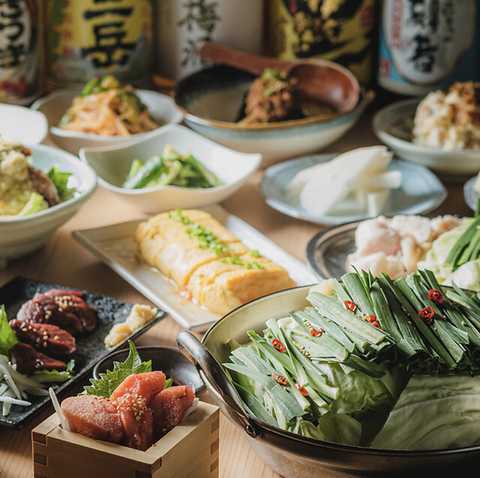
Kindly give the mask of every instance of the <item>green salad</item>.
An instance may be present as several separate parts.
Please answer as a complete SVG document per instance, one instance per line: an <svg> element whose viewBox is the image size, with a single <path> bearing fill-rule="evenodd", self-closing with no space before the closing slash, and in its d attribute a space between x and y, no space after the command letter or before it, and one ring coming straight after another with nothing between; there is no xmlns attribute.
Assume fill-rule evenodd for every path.
<svg viewBox="0 0 480 478"><path fill-rule="evenodd" d="M473 218L463 218L462 223L458 226L440 235L432 244L424 259L417 264L421 268L425 268L433 271L439 282L445 285L450 285L455 282L461 288L477 291L480 291L480 216L477 215Z"/></svg>
<svg viewBox="0 0 480 478"><path fill-rule="evenodd" d="M166 186L168 185L191 188L209 188L223 185L221 180L201 163L190 154L182 156L169 145L166 145L161 156L154 156L144 161L137 159L133 160L130 170L122 187L129 189L138 189L159 186Z"/></svg>
<svg viewBox="0 0 480 478"><path fill-rule="evenodd" d="M0 138L0 216L27 216L44 210L71 198L76 190L68 185L71 173L62 172L55 166L44 172L32 166L31 149L17 142L8 142Z"/></svg>
<svg viewBox="0 0 480 478"><path fill-rule="evenodd" d="M449 288L442 288L431 271L421 270L410 276L393 281L386 275L376 278L369 272L346 273L340 281L330 279L311 289L307 298L311 305L303 310L289 312L285 318L267 320L262 334L248 331L249 342L244 346L232 341L230 362L224 364L248 413L266 423L307 437L350 445L389 449L444 449L480 444L480 293L469 295L454 284Z"/></svg>

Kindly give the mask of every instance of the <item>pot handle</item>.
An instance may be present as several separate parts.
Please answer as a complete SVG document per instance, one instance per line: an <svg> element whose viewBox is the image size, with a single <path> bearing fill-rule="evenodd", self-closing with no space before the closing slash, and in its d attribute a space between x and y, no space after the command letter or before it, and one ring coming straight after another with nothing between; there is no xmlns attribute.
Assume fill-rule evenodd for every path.
<svg viewBox="0 0 480 478"><path fill-rule="evenodd" d="M210 352L191 332L185 330L178 333L177 338L177 343L182 354L192 362L196 366L198 370L203 372L208 379L210 383L214 388L215 396L224 407L224 411L232 421L240 425L246 432L250 436L255 438L259 435L255 427L244 410L237 392L221 366Z"/></svg>

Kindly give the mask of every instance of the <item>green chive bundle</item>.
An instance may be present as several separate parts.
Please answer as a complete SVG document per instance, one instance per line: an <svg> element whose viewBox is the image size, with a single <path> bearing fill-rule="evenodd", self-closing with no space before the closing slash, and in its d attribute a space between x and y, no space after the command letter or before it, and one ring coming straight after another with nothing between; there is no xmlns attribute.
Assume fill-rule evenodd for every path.
<svg viewBox="0 0 480 478"><path fill-rule="evenodd" d="M253 331L247 332L251 342L244 346L234 345L229 363L224 364L248 412L264 422L309 436L339 442L339 425L334 420L352 420L361 424L359 436L346 443L366 445L382 425L391 408L413 374L431 375L480 374L480 293L470 294L454 285L450 288L440 286L432 272L423 270L395 282L386 275L377 278L365 271L344 274L341 281L333 280L334 295L327 296L312 290L307 298L311 305L303 310L289 312L289 316L281 320L268 319L262 336ZM364 399L354 394L355 387L367 389ZM349 422L350 431L357 426ZM384 412L379 420L380 409Z"/></svg>

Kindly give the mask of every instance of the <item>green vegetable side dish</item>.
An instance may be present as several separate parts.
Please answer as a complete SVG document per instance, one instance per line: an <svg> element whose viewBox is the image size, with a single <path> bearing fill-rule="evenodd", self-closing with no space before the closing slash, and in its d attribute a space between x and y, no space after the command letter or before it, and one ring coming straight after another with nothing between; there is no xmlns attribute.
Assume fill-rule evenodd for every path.
<svg viewBox="0 0 480 478"><path fill-rule="evenodd" d="M19 143L14 142L10 143L0 138L0 217L21 216L31 215L54 206L71 198L75 193L75 188L69 187L70 173L61 171L55 166L44 172L33 166L32 150Z"/></svg>
<svg viewBox="0 0 480 478"><path fill-rule="evenodd" d="M210 188L220 186L224 183L218 177L190 154L182 156L169 145L166 145L163 152L162 156L154 156L148 159L144 162L138 159L133 160L130 170L124 183L122 188L131 189L139 189L167 185L190 188Z"/></svg>
<svg viewBox="0 0 480 478"><path fill-rule="evenodd" d="M419 267L431 270L443 285L451 285L454 281L459 287L470 290L480 291L480 216L476 213L474 218L463 218L462 223L458 226L440 235L432 244L426 255L424 260L420 261Z"/></svg>
<svg viewBox="0 0 480 478"><path fill-rule="evenodd" d="M231 341L230 362L224 365L248 413L266 423L311 438L349 445L389 449L428 449L455 448L480 444L480 293L468 294L454 284L451 288L442 289L431 271L423 270L394 282L387 276L376 278L367 272L344 274L341 282L333 279L323 283L321 291L311 290L307 298L311 305L303 310L288 312L288 318L267 320L263 334L247 331L250 342L244 345Z"/></svg>

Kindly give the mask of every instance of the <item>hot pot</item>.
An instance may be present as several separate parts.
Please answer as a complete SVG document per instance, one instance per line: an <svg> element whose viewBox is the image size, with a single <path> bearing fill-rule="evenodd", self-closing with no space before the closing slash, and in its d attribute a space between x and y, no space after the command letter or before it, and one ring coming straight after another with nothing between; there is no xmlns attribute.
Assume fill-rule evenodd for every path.
<svg viewBox="0 0 480 478"><path fill-rule="evenodd" d="M178 334L177 341L182 352L194 362L213 400L230 421L244 429L248 441L257 454L275 471L285 477L311 478L316 477L334 478L345 477L401 476L405 477L420 476L444 476L448 473L467 475L480 460L480 446L447 450L421 451L397 451L348 446L308 438L288 432L260 421L246 413L234 388L220 365L229 361L230 349L228 343L232 338L241 343L247 342L246 330L254 329L259 333L263 331L266 319L285 317L289 311L294 311L310 305L306 299L311 286L304 286L271 294L241 306L223 317L208 330L201 342L190 332L184 330Z"/></svg>

